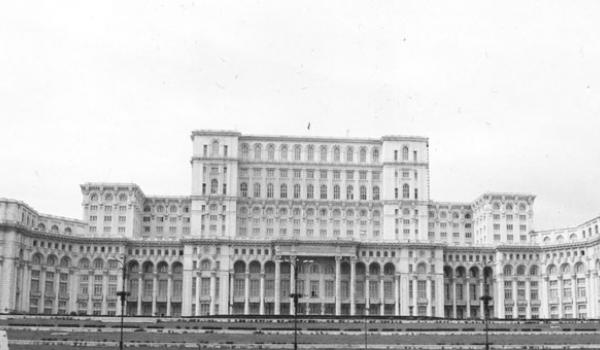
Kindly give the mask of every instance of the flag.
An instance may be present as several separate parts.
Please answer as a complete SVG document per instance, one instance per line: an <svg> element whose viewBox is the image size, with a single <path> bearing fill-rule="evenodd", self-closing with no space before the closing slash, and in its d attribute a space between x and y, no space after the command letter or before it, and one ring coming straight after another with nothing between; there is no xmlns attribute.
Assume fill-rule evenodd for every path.
<svg viewBox="0 0 600 350"><path fill-rule="evenodd" d="M309 122L307 126L307 130L310 130L311 123Z"/></svg>

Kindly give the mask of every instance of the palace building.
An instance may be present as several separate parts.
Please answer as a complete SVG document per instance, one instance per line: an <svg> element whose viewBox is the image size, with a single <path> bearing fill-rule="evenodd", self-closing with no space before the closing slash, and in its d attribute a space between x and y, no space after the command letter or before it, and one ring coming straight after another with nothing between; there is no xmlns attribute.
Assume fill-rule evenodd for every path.
<svg viewBox="0 0 600 350"><path fill-rule="evenodd" d="M482 295L491 295L490 316L502 318L599 318L600 216L574 227L548 231L535 231L533 213L534 195L517 193L485 193L468 203L432 201L429 189L430 180L427 137L389 136L374 139L244 135L238 132L201 130L192 132L192 191L186 196L147 196L138 185L127 183L87 183L81 185L83 220L42 214L19 200L0 199L0 311L49 314L121 315L121 308L116 291L127 290L124 314L182 316L236 314L285 315L294 313L316 315L384 315L483 318ZM296 311L290 293L300 293Z"/></svg>

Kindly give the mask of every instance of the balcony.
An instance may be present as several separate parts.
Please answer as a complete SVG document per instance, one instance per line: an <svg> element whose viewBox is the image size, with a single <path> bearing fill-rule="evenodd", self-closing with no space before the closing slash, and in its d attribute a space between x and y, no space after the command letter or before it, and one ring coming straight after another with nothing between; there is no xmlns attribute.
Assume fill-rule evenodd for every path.
<svg viewBox="0 0 600 350"><path fill-rule="evenodd" d="M56 294L52 291L45 291L44 296L46 298L55 298Z"/></svg>
<svg viewBox="0 0 600 350"><path fill-rule="evenodd" d="M97 295L96 294L92 295L92 300L95 301L101 301L103 299L103 295L99 294L101 295Z"/></svg>
<svg viewBox="0 0 600 350"><path fill-rule="evenodd" d="M89 299L89 295L87 294L83 294L79 293L78 295L77 293L77 300L82 300L87 301Z"/></svg>
<svg viewBox="0 0 600 350"><path fill-rule="evenodd" d="M30 294L31 297L41 297L41 292L39 291L31 291Z"/></svg>
<svg viewBox="0 0 600 350"><path fill-rule="evenodd" d="M59 293L59 299L64 300L68 300L69 298L69 294L67 293Z"/></svg>
<svg viewBox="0 0 600 350"><path fill-rule="evenodd" d="M171 297L171 302L181 302L182 300L182 296L180 295L174 295L172 296Z"/></svg>

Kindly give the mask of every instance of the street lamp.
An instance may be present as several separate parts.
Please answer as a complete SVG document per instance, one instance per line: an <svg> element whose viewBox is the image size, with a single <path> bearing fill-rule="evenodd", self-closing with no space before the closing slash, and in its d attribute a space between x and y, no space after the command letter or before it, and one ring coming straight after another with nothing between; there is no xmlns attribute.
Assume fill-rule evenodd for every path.
<svg viewBox="0 0 600 350"><path fill-rule="evenodd" d="M364 315L364 328L365 332L364 337L365 350L367 350L368 346L368 325L367 318L368 312L367 305L367 301L366 292L365 294L365 304L363 313Z"/></svg>
<svg viewBox="0 0 600 350"><path fill-rule="evenodd" d="M125 299L130 293L126 291L126 275L127 271L126 266L126 256L124 254L122 264L122 290L116 293L120 297L121 305L121 318L120 331L120 335L119 350L123 350L123 331L124 327Z"/></svg>
<svg viewBox="0 0 600 350"><path fill-rule="evenodd" d="M483 301L484 305L484 315L485 335L485 350L489 350L488 326L489 310L489 303L492 298L492 297L488 295L485 295L480 298Z"/></svg>
<svg viewBox="0 0 600 350"><path fill-rule="evenodd" d="M298 267L300 260L303 264L312 263L315 261L311 260L301 260L300 258L296 257L293 262L294 266L294 292L289 295L293 298L294 306L294 350L297 350L297 325L298 303L298 299L303 295L300 293L298 293ZM290 261L291 263L291 258Z"/></svg>

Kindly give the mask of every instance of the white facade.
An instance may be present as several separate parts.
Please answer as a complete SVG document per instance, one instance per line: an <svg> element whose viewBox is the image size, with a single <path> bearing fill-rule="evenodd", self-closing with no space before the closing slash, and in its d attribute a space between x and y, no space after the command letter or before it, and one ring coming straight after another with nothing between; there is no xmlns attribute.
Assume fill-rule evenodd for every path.
<svg viewBox="0 0 600 350"><path fill-rule="evenodd" d="M330 138L243 135L234 131L193 131L192 184L190 196L146 196L136 184L83 183L83 221L40 214L22 202L0 199L0 272L0 306L4 312L117 314L121 312L115 292L122 289L121 259L127 255L126 289L132 293L127 300L126 313L143 315L288 314L295 310L289 294L295 290L302 294L298 307L300 313L350 315L412 315L466 318L482 318L481 295L492 295L492 315L498 317L598 317L598 272L600 268L598 217L574 228L536 232L533 227L533 195L508 193L485 193L471 203L437 202L430 200L428 139L420 137L386 136L376 139ZM294 279L293 264L298 264L299 275Z"/></svg>

